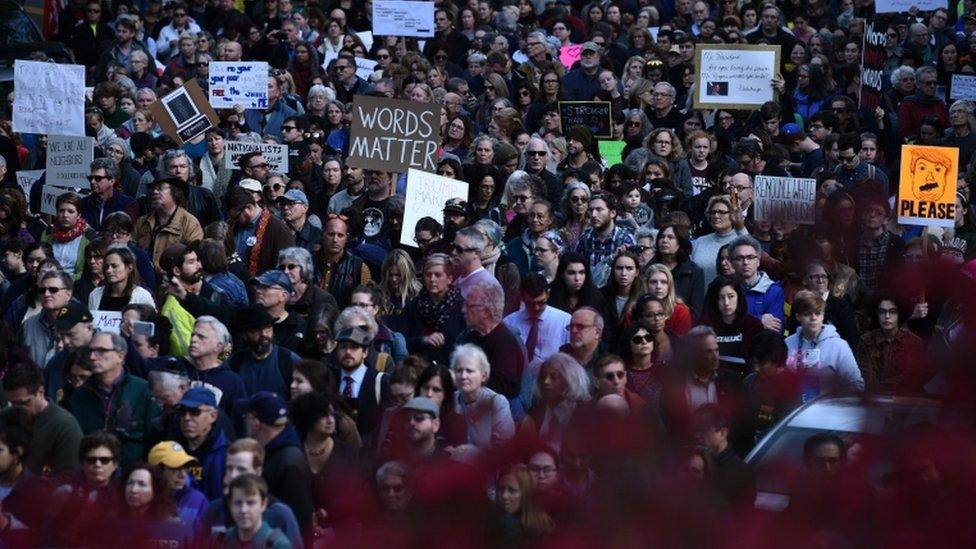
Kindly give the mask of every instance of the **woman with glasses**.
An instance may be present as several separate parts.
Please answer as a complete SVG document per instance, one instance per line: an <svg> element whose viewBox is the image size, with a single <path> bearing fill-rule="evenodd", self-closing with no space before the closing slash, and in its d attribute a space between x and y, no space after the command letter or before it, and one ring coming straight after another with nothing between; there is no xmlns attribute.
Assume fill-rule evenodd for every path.
<svg viewBox="0 0 976 549"><path fill-rule="evenodd" d="M926 350L924 340L905 327L909 312L895 296L883 294L876 300L875 313L871 320L874 328L862 335L857 356L857 363L863 373L866 391L876 391L923 392L923 387L931 373L926 370Z"/></svg>
<svg viewBox="0 0 976 549"><path fill-rule="evenodd" d="M748 360L752 338L763 330L762 323L756 318L748 314L748 309L744 293L740 284L734 278L719 276L709 286L704 299L704 310L702 316L702 323L711 327L715 331L719 345L720 365L743 378L753 370Z"/></svg>
<svg viewBox="0 0 976 549"><path fill-rule="evenodd" d="M674 176L673 181L676 188L681 190L687 197L691 197L693 193L690 168L680 141L676 133L668 128L659 128L652 131L645 140L645 147L658 157L670 163L671 171Z"/></svg>
<svg viewBox="0 0 976 549"><path fill-rule="evenodd" d="M570 249L574 248L583 231L589 226L588 206L591 193L589 186L582 182L575 181L567 185L562 197L560 212L563 223L562 229L568 236L568 245Z"/></svg>
<svg viewBox="0 0 976 549"><path fill-rule="evenodd" d="M457 115L449 121L443 129L442 147L445 153L456 155L463 164L466 160L472 144L473 134L473 130L471 122L468 118L462 115Z"/></svg>
<svg viewBox="0 0 976 549"><path fill-rule="evenodd" d="M730 243L745 230L738 207L737 200L734 195L715 195L707 202L706 213L708 222L713 232L705 236L699 237L694 244L691 258L703 271L706 284L711 282L717 275L715 261L719 248Z"/></svg>
<svg viewBox="0 0 976 549"><path fill-rule="evenodd" d="M97 513L105 513L107 508L114 504L113 481L117 480L121 447L117 436L103 431L97 431L81 438L78 450L80 468L66 478L67 482L56 486L51 492L49 502L49 515L58 527L46 529L45 545L58 546L66 546L77 545L80 536L86 533L94 526L85 520L97 517Z"/></svg>
<svg viewBox="0 0 976 549"><path fill-rule="evenodd" d="M623 331L619 348L627 371L627 377L626 388L654 406L659 402L663 387L664 367L657 360L655 337L651 330L641 322L633 322Z"/></svg>
<svg viewBox="0 0 976 549"><path fill-rule="evenodd" d="M535 241L533 249L534 262L551 286L557 276L560 258L567 250L566 244L563 238L557 231L549 230L540 235Z"/></svg>
<svg viewBox="0 0 976 549"><path fill-rule="evenodd" d="M105 251L102 261L103 278L104 284L93 289L88 299L88 308L91 310L120 311L129 303L146 304L156 307L151 293L139 285L139 276L135 263L135 257L129 249L124 247L111 247Z"/></svg>

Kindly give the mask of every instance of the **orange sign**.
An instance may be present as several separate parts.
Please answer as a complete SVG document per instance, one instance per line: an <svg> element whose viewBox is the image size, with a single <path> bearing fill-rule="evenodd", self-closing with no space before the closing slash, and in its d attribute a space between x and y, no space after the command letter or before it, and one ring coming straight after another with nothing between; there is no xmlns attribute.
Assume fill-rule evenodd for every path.
<svg viewBox="0 0 976 549"><path fill-rule="evenodd" d="M899 224L950 227L954 227L959 153L959 148L913 145L904 145L902 149L900 178L897 207Z"/></svg>

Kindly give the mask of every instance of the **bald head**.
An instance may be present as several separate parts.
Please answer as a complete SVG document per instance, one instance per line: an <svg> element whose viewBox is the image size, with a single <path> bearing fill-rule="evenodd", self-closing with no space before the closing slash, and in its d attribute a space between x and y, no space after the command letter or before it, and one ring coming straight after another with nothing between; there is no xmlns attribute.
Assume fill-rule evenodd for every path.
<svg viewBox="0 0 976 549"><path fill-rule="evenodd" d="M242 61L243 52L241 44L235 41L228 41L223 45L222 56L224 61Z"/></svg>

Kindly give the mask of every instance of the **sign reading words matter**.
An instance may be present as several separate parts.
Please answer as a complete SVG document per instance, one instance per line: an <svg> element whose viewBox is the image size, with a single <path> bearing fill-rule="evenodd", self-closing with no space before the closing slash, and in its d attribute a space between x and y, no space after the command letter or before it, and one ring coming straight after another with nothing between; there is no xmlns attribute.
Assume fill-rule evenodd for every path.
<svg viewBox="0 0 976 549"><path fill-rule="evenodd" d="M595 139L612 139L611 103L598 101L559 101L559 106L562 129L563 133L574 126L581 125L588 127L593 133Z"/></svg>
<svg viewBox="0 0 976 549"><path fill-rule="evenodd" d="M70 189L79 188L90 188L87 178L90 173L90 165L93 159L93 153L94 141L92 137L74 137L52 135L48 137L46 161L46 185Z"/></svg>
<svg viewBox="0 0 976 549"><path fill-rule="evenodd" d="M288 146L281 144L270 144L255 142L231 141L227 141L225 151L225 167L232 169L239 169L238 162L241 156L249 152L261 152L268 165L269 172L283 174L288 172Z"/></svg>
<svg viewBox="0 0 976 549"><path fill-rule="evenodd" d="M722 108L757 109L765 102L775 100L775 94L771 84L773 79L779 70L780 46L733 44L697 44L695 54L695 85L694 108Z"/></svg>
<svg viewBox="0 0 976 549"><path fill-rule="evenodd" d="M816 185L816 179L762 176L756 176L755 181L755 215L757 220L773 222L788 222L811 225L815 223Z"/></svg>
<svg viewBox="0 0 976 549"><path fill-rule="evenodd" d="M14 81L13 130L17 132L77 136L85 136L85 67L81 65L69 65L17 60L14 69Z"/></svg>
<svg viewBox="0 0 976 549"><path fill-rule="evenodd" d="M429 216L439 220L443 218L443 211L445 203L452 198L461 198L467 201L468 193L468 183L414 169L408 169L407 174L407 181L404 208L404 216L400 238L402 244L413 247L417 247L414 237L414 228L419 220L425 216Z"/></svg>
<svg viewBox="0 0 976 549"><path fill-rule="evenodd" d="M440 131L440 106L433 103L429 104L360 95L356 95L353 102L351 136L347 164L353 167L401 173L411 168L434 172L436 168Z"/></svg>
<svg viewBox="0 0 976 549"><path fill-rule="evenodd" d="M901 168L897 207L898 223L938 227L953 227L955 218L957 178L959 159L959 149L955 147L942 147L911 145L902 145Z"/></svg>
<svg viewBox="0 0 976 549"><path fill-rule="evenodd" d="M245 108L260 109L266 109L268 105L267 89L268 83L268 64L264 62L215 62L210 62L209 91L209 101L211 106L220 109L226 108L231 109L238 103Z"/></svg>

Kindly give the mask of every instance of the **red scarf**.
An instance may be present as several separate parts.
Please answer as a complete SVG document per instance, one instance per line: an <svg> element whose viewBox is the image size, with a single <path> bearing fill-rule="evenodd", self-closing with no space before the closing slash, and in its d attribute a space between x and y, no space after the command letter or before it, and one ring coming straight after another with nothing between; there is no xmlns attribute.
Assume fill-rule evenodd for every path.
<svg viewBox="0 0 976 549"><path fill-rule="evenodd" d="M264 236L271 214L269 209L265 208L259 221L255 236L256 240L255 244L252 248L248 265L248 269L252 277L260 275L259 266L259 257L264 241Z"/></svg>
<svg viewBox="0 0 976 549"><path fill-rule="evenodd" d="M72 241L85 233L88 227L86 220L82 217L79 218L75 225L71 228L66 230L56 226L52 228L51 235L54 243L66 243Z"/></svg>

